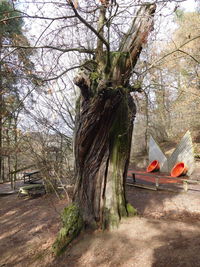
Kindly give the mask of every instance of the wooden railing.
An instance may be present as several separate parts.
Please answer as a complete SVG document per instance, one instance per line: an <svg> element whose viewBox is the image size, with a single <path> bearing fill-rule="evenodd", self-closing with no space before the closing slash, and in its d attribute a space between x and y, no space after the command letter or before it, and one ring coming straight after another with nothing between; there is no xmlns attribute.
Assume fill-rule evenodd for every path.
<svg viewBox="0 0 200 267"><path fill-rule="evenodd" d="M190 180L188 176L184 176L175 178L164 174L160 175L155 173L150 173L137 171L133 171L135 172L132 172L132 178L133 182L132 184L128 183L126 184L135 186L139 187L141 186L137 184L136 183L136 175L140 176L144 176L154 178L155 186L154 190L158 190L160 189L159 187L161 183L160 184L160 180L165 179L167 179L173 181L177 181L180 185L181 183L183 184L183 188L184 192L187 192L189 189L189 185L192 184L199 184L200 186L200 181L196 180ZM140 187L148 188L146 185L144 185ZM150 187L149 189L151 189Z"/></svg>

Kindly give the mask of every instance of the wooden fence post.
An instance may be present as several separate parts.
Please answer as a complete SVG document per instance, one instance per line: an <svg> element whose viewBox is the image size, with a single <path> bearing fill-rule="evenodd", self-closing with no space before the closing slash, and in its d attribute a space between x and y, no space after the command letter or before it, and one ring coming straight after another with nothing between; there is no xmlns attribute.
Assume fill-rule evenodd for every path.
<svg viewBox="0 0 200 267"><path fill-rule="evenodd" d="M159 178L157 176L155 179L156 187L157 190L159 186Z"/></svg>
<svg viewBox="0 0 200 267"><path fill-rule="evenodd" d="M183 183L183 187L185 192L189 191L188 190L188 181L184 180Z"/></svg>

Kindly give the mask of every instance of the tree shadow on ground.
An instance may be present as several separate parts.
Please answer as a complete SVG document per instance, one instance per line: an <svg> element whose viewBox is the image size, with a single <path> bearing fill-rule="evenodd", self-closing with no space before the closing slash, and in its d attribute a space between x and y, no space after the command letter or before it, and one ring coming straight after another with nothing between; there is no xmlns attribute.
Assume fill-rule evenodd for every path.
<svg viewBox="0 0 200 267"><path fill-rule="evenodd" d="M133 205L137 210L139 215L147 217L157 218L176 219L181 218L182 220L185 213L185 218L190 217L200 218L200 207L199 202L200 192L194 193L181 193L177 192L177 193L172 192L160 191L154 191L130 186L126 186L126 193L127 201Z"/></svg>
<svg viewBox="0 0 200 267"><path fill-rule="evenodd" d="M174 193L155 191L127 186L126 189L126 193L127 201L130 203L137 209L138 215L156 218L169 216L173 214L173 211L179 212L179 208L173 200L178 194L179 193Z"/></svg>
<svg viewBox="0 0 200 267"><path fill-rule="evenodd" d="M152 215L161 211L163 212L165 206L165 202L172 199L177 196L179 192L160 191L141 188L139 187L134 187L134 184L131 175L135 168L133 166L129 166L129 170L127 179L127 183L130 185L126 185L126 195L127 201L133 205L137 210L139 215ZM144 184L151 187L155 188L155 182L145 181L141 180L136 177L136 183L137 185ZM172 187L175 191L175 188L178 186L174 184L170 185L167 185L167 187Z"/></svg>
<svg viewBox="0 0 200 267"><path fill-rule="evenodd" d="M120 266L121 262L126 262L131 260L135 254L136 247L141 245L139 241L133 239L131 240L126 234L115 231L111 232L106 231L102 232L98 231L99 232L86 232L81 234L68 248L60 257L54 259L52 263L49 267L57 266L62 267L95 266Z"/></svg>
<svg viewBox="0 0 200 267"><path fill-rule="evenodd" d="M93 267L100 266L120 266L127 267L131 266L140 267L195 267L200 266L200 256L199 252L200 246L200 223L196 224L192 223L185 223L177 221L165 220L159 220L135 217L124 220L117 231L109 232L84 233L74 242L72 244L63 255L53 261L50 267L57 266L78 267L89 266Z"/></svg>
<svg viewBox="0 0 200 267"><path fill-rule="evenodd" d="M60 212L67 203L64 203L58 207L56 207L58 200L55 196L51 198L46 196L34 199L18 198L16 194L9 196L0 198L1 203L0 218L1 216L0 225L0 266L22 266L31 266L28 262L33 255L45 250L55 237L58 229L56 227L60 222Z"/></svg>
<svg viewBox="0 0 200 267"><path fill-rule="evenodd" d="M152 267L199 267L200 265L200 223L196 221L196 224L186 223L175 223L173 227L166 227L160 231L159 235L155 237L161 244L160 246L154 249ZM156 223L154 227L159 227ZM169 221L168 223L174 223Z"/></svg>
<svg viewBox="0 0 200 267"><path fill-rule="evenodd" d="M165 194L158 194L158 192L137 189L134 192L131 188L129 199L138 208L139 212L145 215L150 214L146 218L138 216L133 218L123 219L118 230L110 232L87 232L83 233L75 240L61 257L55 259L51 251L51 246L55 239L60 223L59 213L66 204L65 199L58 210L55 199L54 202L55 206L51 206L51 201L45 198L31 199L19 199L15 196L4 197L0 213L1 217L0 226L0 253L1 257L0 261L0 265L9 266L15 266L19 267L24 266L38 267L63 266L75 267L84 266L135 266L139 267L190 266L200 266L199 257L198 252L200 248L200 226L198 217L194 217L193 220L183 210L179 210L179 221L175 220L167 220L165 216L160 216L158 220L150 218L151 212L155 215L159 211L166 207L168 202L178 196L174 194L171 197ZM175 209L176 201L173 205L168 207L168 214L174 215L174 219L177 219ZM154 206L160 206L159 210ZM182 196L186 198L187 194Z"/></svg>
<svg viewBox="0 0 200 267"><path fill-rule="evenodd" d="M4 266L29 266L33 267L67 266L71 267L86 266L132 266L143 267L194 266L200 266L199 258L197 250L200 250L200 225L198 224L200 212L195 215L194 210L200 211L199 196L195 198L188 194L177 194L173 193L152 191L131 187L127 187L127 195L128 201L138 209L139 214L147 218L140 218L140 216L123 221L118 230L111 232L87 232L80 235L71 245L61 257L54 259L51 250L51 246L56 236L60 222L59 212L67 204L65 199L62 205L57 208L55 199L51 201L45 197L34 199L18 199L17 196L8 196L0 199L1 203L0 240L0 265L7 264ZM152 218L159 218L159 220L151 219ZM165 220L171 218L176 220ZM193 217L191 217L191 209Z"/></svg>

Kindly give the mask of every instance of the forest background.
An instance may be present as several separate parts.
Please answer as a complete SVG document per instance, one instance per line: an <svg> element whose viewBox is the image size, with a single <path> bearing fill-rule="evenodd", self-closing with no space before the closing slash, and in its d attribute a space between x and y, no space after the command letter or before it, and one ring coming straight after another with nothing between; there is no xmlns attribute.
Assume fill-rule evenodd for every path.
<svg viewBox="0 0 200 267"><path fill-rule="evenodd" d="M48 4L44 2L30 1L0 1L0 16L1 30L0 51L1 60L0 69L1 74L0 85L0 174L2 182L11 180L11 175L18 176L16 171L28 166L41 169L46 179L57 178L66 179L68 183L73 183L72 175L73 169L73 133L75 124L76 102L79 96L79 92L73 82L73 77L84 60L90 60L93 56L90 50L86 51L85 47L94 48L94 37L77 22L75 31L74 22L66 22L66 8L65 3L52 2ZM199 133L200 123L198 119L199 115L200 94L199 87L199 29L200 19L198 2L192 1L160 1L156 14L154 29L145 46L131 78L132 84L137 84L137 90L131 94L137 106L137 113L134 128L131 157L131 161L143 166L147 164L146 158L148 147L149 136L152 135L165 149L178 142L185 132L190 128L195 146L195 152L198 157L200 152L199 147L200 138ZM113 47L117 46L117 41L123 33L121 27L116 28L112 43ZM79 3L81 8L90 8L84 1ZM128 3L123 11L126 15ZM141 1L137 3L132 3L134 8ZM83 52L87 52L86 56Z"/></svg>

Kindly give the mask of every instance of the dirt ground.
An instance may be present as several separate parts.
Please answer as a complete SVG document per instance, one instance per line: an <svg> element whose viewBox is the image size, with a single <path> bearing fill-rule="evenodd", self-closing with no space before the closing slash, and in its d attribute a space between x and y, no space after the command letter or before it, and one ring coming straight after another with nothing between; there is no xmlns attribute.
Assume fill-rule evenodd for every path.
<svg viewBox="0 0 200 267"><path fill-rule="evenodd" d="M12 266L21 267L72 266L76 267L87 266L91 267L102 266L106 266L167 267L191 267L200 266L200 193L182 193L159 192L136 188L127 185L126 190L128 201L136 207L139 215L133 218L123 219L118 230L110 232L103 232L97 231L93 233L89 232L82 233L77 240L72 243L63 255L55 259L51 251L51 246L54 240L60 224L60 212L66 204L66 199L59 200L54 196L45 196L33 199L18 198L16 194L0 197L0 267L7 267Z"/></svg>

